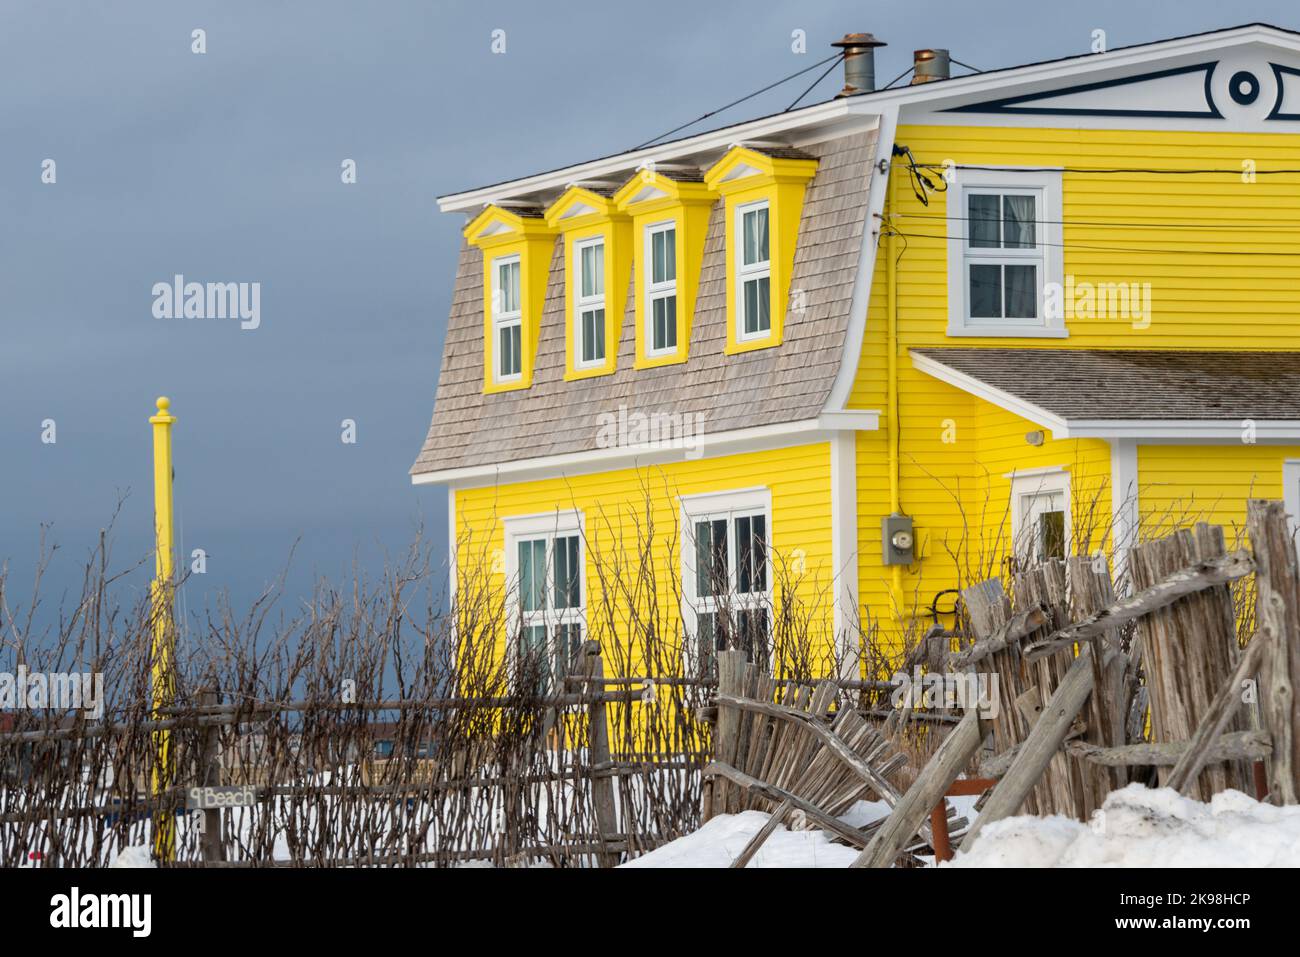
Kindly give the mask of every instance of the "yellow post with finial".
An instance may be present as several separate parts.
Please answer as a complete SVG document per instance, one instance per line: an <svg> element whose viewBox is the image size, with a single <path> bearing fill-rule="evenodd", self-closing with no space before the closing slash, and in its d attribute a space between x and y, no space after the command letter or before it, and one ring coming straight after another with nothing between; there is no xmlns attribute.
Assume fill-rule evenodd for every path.
<svg viewBox="0 0 1300 957"><path fill-rule="evenodd" d="M169 413L170 399L160 396L156 401L157 413L148 419L152 425L155 505L156 575L151 588L152 643L151 652L151 690L153 717L158 720L164 717L163 710L172 704L174 695L173 661L175 634L173 615L174 610L173 479L171 428L176 419ZM170 732L166 730L153 731L153 742L156 758L151 777L151 788L155 801L154 858L161 862L169 862L175 859L176 820L171 807L174 772Z"/></svg>

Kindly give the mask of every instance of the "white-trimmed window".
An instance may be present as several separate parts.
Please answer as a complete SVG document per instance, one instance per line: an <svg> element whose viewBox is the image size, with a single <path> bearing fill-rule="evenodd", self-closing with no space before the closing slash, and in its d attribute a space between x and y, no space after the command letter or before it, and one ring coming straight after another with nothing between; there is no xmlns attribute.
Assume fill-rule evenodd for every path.
<svg viewBox="0 0 1300 957"><path fill-rule="evenodd" d="M581 513L569 512L506 519L506 542L507 608L517 675L525 689L540 695L560 686L563 677L571 672L573 659L583 639L586 622Z"/></svg>
<svg viewBox="0 0 1300 957"><path fill-rule="evenodd" d="M1300 459L1284 459L1282 467L1283 489L1283 500L1285 509L1290 519L1293 536L1297 539L1297 544L1300 548L1300 512Z"/></svg>
<svg viewBox="0 0 1300 957"><path fill-rule="evenodd" d="M606 359L605 244L603 236L575 242L573 253L577 274L573 299L574 305L573 327L575 336L574 351L574 367L585 368L603 365Z"/></svg>
<svg viewBox="0 0 1300 957"><path fill-rule="evenodd" d="M1001 171L960 169L948 193L949 335L1032 336L1065 336L1063 315L1057 315L1046 293L1049 283L1062 284L1061 175L1059 171Z"/></svg>
<svg viewBox="0 0 1300 957"><path fill-rule="evenodd" d="M520 289L520 256L514 255L494 259L492 265L492 305L495 377L497 382L507 382L520 379L522 369L522 320Z"/></svg>
<svg viewBox="0 0 1300 957"><path fill-rule="evenodd" d="M737 326L735 339L740 342L769 337L771 333L771 270L770 265L769 204L766 200L737 207L734 227L737 240L736 280Z"/></svg>
<svg viewBox="0 0 1300 957"><path fill-rule="evenodd" d="M1025 565L1034 565L1053 559L1063 559L1070 553L1069 474L1062 468L1053 467L1013 473L1011 485L1011 504L1013 548L1017 561Z"/></svg>
<svg viewBox="0 0 1300 957"><path fill-rule="evenodd" d="M770 491L764 488L688 497L682 498L684 522L683 565L684 619L695 659L702 671L712 670L718 650L743 649L751 661L770 664L772 581L770 552L771 528Z"/></svg>
<svg viewBox="0 0 1300 957"><path fill-rule="evenodd" d="M645 355L653 357L677 352L677 293L676 226L675 221L647 226L645 236L645 275L644 279L646 300L644 315Z"/></svg>

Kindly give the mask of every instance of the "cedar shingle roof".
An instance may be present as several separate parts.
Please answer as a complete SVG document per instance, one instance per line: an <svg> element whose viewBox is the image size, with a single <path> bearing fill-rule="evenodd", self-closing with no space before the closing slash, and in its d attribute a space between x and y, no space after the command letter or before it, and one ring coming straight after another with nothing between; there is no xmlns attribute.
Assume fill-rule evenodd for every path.
<svg viewBox="0 0 1300 957"><path fill-rule="evenodd" d="M600 413L618 413L621 404L631 412L703 415L704 434L812 419L824 408L843 356L857 263L862 244L876 135L871 131L807 147L806 152L821 162L809 185L802 214L791 285L791 304L781 346L726 357L726 295L723 202L715 202L708 227L687 363L634 370L634 296L629 293L617 344L617 371L610 375L564 382L564 276L562 242L557 239L551 262L532 387L484 396L482 253L466 244L461 249L431 427L412 473L494 464L597 449Z"/></svg>
<svg viewBox="0 0 1300 957"><path fill-rule="evenodd" d="M965 348L924 348L910 351L1063 418L1090 420L1234 420L1251 419L1276 420L1300 419L1300 352Z"/></svg>

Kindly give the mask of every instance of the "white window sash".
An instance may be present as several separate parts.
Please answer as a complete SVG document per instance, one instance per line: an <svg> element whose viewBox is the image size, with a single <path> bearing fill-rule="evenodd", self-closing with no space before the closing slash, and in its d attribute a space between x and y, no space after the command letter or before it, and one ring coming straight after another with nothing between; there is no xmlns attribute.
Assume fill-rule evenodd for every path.
<svg viewBox="0 0 1300 957"><path fill-rule="evenodd" d="M583 264L583 251L595 247L600 247L602 251L602 263L605 250L604 236L574 242L573 254L575 267L575 279L573 297L574 304L573 327L575 331L573 364L577 368L589 368L603 366L606 361L610 344L607 336L604 345L604 353L590 360L583 360L586 343L585 314L593 310L606 308L606 297L603 272L600 278L600 293L589 296L582 296L583 281L586 277Z"/></svg>
<svg viewBox="0 0 1300 957"><path fill-rule="evenodd" d="M653 278L653 244L655 235L677 229L675 220L647 226L645 230L645 250L644 265L645 301L643 321L644 353L647 357L657 357L677 353L681 342L659 349L654 348L654 303L659 300L677 295L677 274L679 265L674 249L674 271L672 279L654 283ZM675 333L680 325L677 321L681 304L679 299L675 304L673 326Z"/></svg>
<svg viewBox="0 0 1300 957"><path fill-rule="evenodd" d="M1072 524L1069 473L1062 467L1050 467L1012 475L1011 483L1012 541L1012 552L1020 561L1034 560L1037 549L1037 520L1054 498L1059 497L1060 510L1064 518L1064 550L1067 557L1072 551Z"/></svg>
<svg viewBox="0 0 1300 957"><path fill-rule="evenodd" d="M949 298L948 336L1066 337L1068 333L1061 317L1046 315L1045 291L1047 283L1063 283L1061 208L1061 172L1054 170L957 170L957 179L948 192L946 230L948 246ZM1035 246L1028 249L970 246L972 224L969 218L970 195L1035 196ZM970 266L1036 265L1035 317L972 317L970 298ZM1005 281L1003 277L1002 296L1005 311Z"/></svg>
<svg viewBox="0 0 1300 957"><path fill-rule="evenodd" d="M519 308L507 311L499 308L505 298L500 283L501 267L522 262L519 255L514 255L492 259L492 307L494 378L495 382L507 382L518 381L522 376L522 353L520 357L520 372L506 374L502 372L502 363L503 357L500 352L501 331L520 326L520 345L521 353L523 348L522 331L522 269L519 270L520 288L516 290L516 301Z"/></svg>
<svg viewBox="0 0 1300 957"><path fill-rule="evenodd" d="M511 637L506 653L517 660L523 629L539 626L545 628L545 652L548 662L554 663L559 650L556 633L559 627L577 625L584 640L588 629L586 612L587 584L585 570L586 546L581 512L561 512L540 515L509 518L505 520L505 554L507 634ZM576 606L562 609L556 607L554 578L556 542L571 537L578 538L577 573L579 602ZM518 556L520 543L545 541L541 608L526 612L522 610L520 570Z"/></svg>
<svg viewBox="0 0 1300 957"><path fill-rule="evenodd" d="M771 266L770 259L771 235L770 204L765 200L736 207L734 223L736 283L734 294L736 306L734 319L735 325L735 338L739 341L750 341L770 338L772 317L769 300L769 328L747 332L745 328L745 310L746 306L745 287L747 282L764 278L769 279L769 298L771 294ZM749 264L745 263L745 246L744 223L746 213L768 209L768 228L769 232L768 259Z"/></svg>

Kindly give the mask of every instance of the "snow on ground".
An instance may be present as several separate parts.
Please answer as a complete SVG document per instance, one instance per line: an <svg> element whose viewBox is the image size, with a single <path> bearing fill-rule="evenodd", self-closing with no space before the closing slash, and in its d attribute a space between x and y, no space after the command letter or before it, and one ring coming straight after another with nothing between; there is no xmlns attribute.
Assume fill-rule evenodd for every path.
<svg viewBox="0 0 1300 957"><path fill-rule="evenodd" d="M969 853L960 854L947 867L1300 867L1300 806L1278 807L1261 803L1240 792L1231 790L1215 795L1207 805L1184 797L1167 788L1153 790L1134 783L1110 794L1088 825L1062 817L1013 817L988 825Z"/></svg>
<svg viewBox="0 0 1300 957"><path fill-rule="evenodd" d="M108 867L112 868L156 868L157 864L151 859L149 845L134 845L124 848Z"/></svg>
<svg viewBox="0 0 1300 957"><path fill-rule="evenodd" d="M760 811L751 810L736 814L717 815L694 832L629 862L622 867L664 868L727 868L768 819L769 815ZM806 867L846 867L857 855L857 851L844 845L832 844L824 830L792 830L780 825L766 841L748 866L757 868Z"/></svg>
<svg viewBox="0 0 1300 957"><path fill-rule="evenodd" d="M1300 866L1300 806L1275 807L1233 790L1215 795L1207 805L1181 796L1171 789L1148 789L1135 783L1112 793L1087 825L1061 816L1020 816L989 824L969 853L960 853L943 867L1241 867ZM735 815L719 815L695 832L622 866L629 867L727 867L769 818L764 812L748 811ZM821 830L794 830L779 826L748 866L753 867L846 867L858 855L854 849L835 843ZM859 828L885 815L887 808L880 802L859 802L841 820ZM951 798L960 814L974 821L973 798Z"/></svg>

